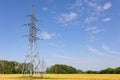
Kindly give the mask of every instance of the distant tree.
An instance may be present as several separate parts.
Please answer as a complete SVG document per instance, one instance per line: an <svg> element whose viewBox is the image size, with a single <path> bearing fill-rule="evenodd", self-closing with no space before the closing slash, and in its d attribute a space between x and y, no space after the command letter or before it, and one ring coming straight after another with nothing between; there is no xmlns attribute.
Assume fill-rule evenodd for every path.
<svg viewBox="0 0 120 80"><path fill-rule="evenodd" d="M114 74L114 69L112 68L108 68L103 70L102 70L98 73L103 74Z"/></svg>
<svg viewBox="0 0 120 80"><path fill-rule="evenodd" d="M89 70L84 73L91 74L98 74L99 72L100 71L95 71Z"/></svg>
<svg viewBox="0 0 120 80"><path fill-rule="evenodd" d="M118 67L114 69L114 73L116 74L120 74L120 67Z"/></svg>
<svg viewBox="0 0 120 80"><path fill-rule="evenodd" d="M78 72L74 67L66 65L61 64L57 64L53 66L52 66L49 68L47 68L46 73L50 73L61 74L69 74L78 73Z"/></svg>
<svg viewBox="0 0 120 80"><path fill-rule="evenodd" d="M77 74L75 73L80 74L120 74L120 67L114 68L116 69L110 68L105 69L98 71L89 70L87 71L77 70L77 69L71 66L61 64L57 64L52 66L48 68L47 67L46 73L50 73L61 74ZM0 74L21 74L23 69L23 65L26 65L25 70L26 68L26 71L25 74L30 72L28 71L30 70L27 70L28 69L27 66L32 64L28 63L21 63L14 61L0 60Z"/></svg>
<svg viewBox="0 0 120 80"><path fill-rule="evenodd" d="M77 69L77 73L79 74L83 74L84 72L81 70Z"/></svg>
<svg viewBox="0 0 120 80"><path fill-rule="evenodd" d="M0 60L0 74L9 74L22 73L23 67L24 64L28 65L28 63L24 63L23 65L23 63L19 63L15 61L10 61L4 60ZM26 74L27 73L30 71L26 70Z"/></svg>

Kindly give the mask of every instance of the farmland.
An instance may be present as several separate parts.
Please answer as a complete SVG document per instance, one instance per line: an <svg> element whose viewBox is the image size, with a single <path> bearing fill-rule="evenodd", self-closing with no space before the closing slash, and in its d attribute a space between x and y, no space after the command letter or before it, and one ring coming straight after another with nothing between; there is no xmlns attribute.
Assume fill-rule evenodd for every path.
<svg viewBox="0 0 120 80"><path fill-rule="evenodd" d="M23 76L20 74L0 74L0 80L120 80L120 74L44 74L44 78L42 79L38 78L40 77L29 78L27 74L25 77L21 77ZM37 76L39 76L38 74Z"/></svg>

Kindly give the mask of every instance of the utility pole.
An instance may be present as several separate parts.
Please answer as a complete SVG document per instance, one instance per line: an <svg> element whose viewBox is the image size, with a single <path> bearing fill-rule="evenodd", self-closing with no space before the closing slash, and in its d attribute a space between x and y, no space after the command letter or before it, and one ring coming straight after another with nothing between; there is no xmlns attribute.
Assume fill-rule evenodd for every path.
<svg viewBox="0 0 120 80"><path fill-rule="evenodd" d="M27 56L26 54L23 66L23 70L22 73L24 77L24 74L29 73L29 74L32 78L35 74L40 73L41 78L42 76L40 69L41 65L40 57L37 45L37 41L39 38L37 36L37 32L42 30L39 30L36 26L36 22L38 21L35 17L34 10L34 6L32 6L32 13L29 15L28 16L30 19L30 23L24 25L28 26L29 30L28 36L27 34L26 37L28 37L29 44L28 49Z"/></svg>

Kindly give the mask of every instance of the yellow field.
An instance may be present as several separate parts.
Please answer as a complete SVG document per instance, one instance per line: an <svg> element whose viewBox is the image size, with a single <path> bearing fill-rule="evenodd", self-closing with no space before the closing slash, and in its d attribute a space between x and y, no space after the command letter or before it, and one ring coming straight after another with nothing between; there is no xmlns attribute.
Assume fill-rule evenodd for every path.
<svg viewBox="0 0 120 80"><path fill-rule="evenodd" d="M20 74L0 74L0 80L120 80L120 74L44 74L44 78L42 79L41 79L38 77L30 78L26 76L27 77L22 77L22 75Z"/></svg>

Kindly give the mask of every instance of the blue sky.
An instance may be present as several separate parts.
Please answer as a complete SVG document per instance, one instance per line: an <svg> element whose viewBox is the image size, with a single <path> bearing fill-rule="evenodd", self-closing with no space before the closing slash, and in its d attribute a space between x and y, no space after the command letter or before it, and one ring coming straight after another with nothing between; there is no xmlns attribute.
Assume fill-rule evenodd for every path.
<svg viewBox="0 0 120 80"><path fill-rule="evenodd" d="M38 43L39 50L41 58L44 58L47 64L47 66L50 66L56 64L64 64L71 65L79 69L86 70L90 69L94 70L98 70L103 69L109 67L116 67L120 66L120 62L119 64L120 58L120 26L120 9L119 11L120 4L119 6L120 2L119 0L0 0L0 59L10 60L14 60L19 62L23 62L24 61L24 57L26 53L28 44L27 38L23 37L24 35L28 34L28 28L24 26L24 24L29 22L29 18L26 16L31 13L31 8L33 3L35 6L35 14L37 19L42 20L42 22L38 22L37 24L38 28L43 30L40 34L38 31L38 37L45 39L43 40L39 40Z"/></svg>

